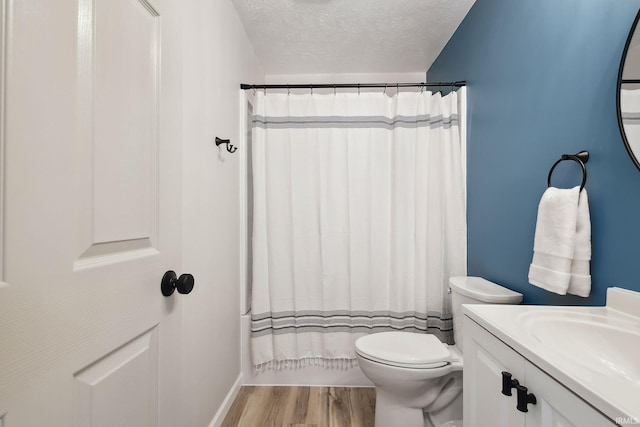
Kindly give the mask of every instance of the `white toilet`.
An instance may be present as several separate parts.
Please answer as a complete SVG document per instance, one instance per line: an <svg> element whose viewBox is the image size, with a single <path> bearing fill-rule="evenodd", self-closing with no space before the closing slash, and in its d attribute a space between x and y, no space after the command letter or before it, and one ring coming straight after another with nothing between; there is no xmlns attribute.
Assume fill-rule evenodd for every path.
<svg viewBox="0 0 640 427"><path fill-rule="evenodd" d="M372 334L360 338L355 342L357 360L362 372L375 384L376 392L375 427L424 427L426 414L438 411L450 404L462 392L462 370L463 366L462 351L462 304L519 304L522 300L522 295L479 277L451 277L450 281L455 346L450 346L442 343L433 335L421 333L399 332L384 332ZM461 426L461 422L448 422L447 426Z"/></svg>

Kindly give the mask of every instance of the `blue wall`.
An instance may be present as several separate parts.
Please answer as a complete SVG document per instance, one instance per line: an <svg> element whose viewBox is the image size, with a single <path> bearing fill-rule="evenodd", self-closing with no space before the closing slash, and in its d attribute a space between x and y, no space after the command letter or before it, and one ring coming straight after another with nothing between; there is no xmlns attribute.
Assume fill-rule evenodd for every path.
<svg viewBox="0 0 640 427"><path fill-rule="evenodd" d="M604 304L606 288L614 285L640 291L640 174L627 155L617 125L615 95L618 67L628 32L640 5L638 0L478 0L428 72L428 81L467 80L468 87L468 273L478 275L524 293L526 304ZM574 153L584 149L590 152L587 186L592 217L592 291L590 299L555 295L528 284L527 274L531 260L537 208L550 168L562 153ZM573 162L563 162L555 170L553 183L557 186L575 186L582 180L579 166Z"/></svg>

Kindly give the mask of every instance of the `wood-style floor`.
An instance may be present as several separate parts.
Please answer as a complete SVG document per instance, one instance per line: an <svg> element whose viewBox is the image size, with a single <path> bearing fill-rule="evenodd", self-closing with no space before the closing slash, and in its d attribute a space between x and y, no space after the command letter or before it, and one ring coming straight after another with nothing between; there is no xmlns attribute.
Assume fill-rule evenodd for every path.
<svg viewBox="0 0 640 427"><path fill-rule="evenodd" d="M319 387L287 387L281 386L271 387L243 386L223 422L221 427L370 427L374 427L375 388Z"/></svg>

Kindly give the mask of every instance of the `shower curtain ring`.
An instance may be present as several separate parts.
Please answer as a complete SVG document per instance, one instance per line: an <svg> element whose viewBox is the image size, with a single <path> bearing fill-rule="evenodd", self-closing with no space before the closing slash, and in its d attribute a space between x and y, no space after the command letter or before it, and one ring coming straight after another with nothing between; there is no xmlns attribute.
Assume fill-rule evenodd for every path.
<svg viewBox="0 0 640 427"><path fill-rule="evenodd" d="M265 91L267 90L265 86L263 89L263 95L267 96L266 95L267 92Z"/></svg>
<svg viewBox="0 0 640 427"><path fill-rule="evenodd" d="M313 86L311 83L310 88L310 94L313 95Z"/></svg>
<svg viewBox="0 0 640 427"><path fill-rule="evenodd" d="M399 94L399 83L396 83L396 95Z"/></svg>
<svg viewBox="0 0 640 427"><path fill-rule="evenodd" d="M287 94L289 97L290 93L290 88L288 84L287 86Z"/></svg>
<svg viewBox="0 0 640 427"><path fill-rule="evenodd" d="M358 95L360 95L360 84L358 84Z"/></svg>
<svg viewBox="0 0 640 427"><path fill-rule="evenodd" d="M387 83L385 83L383 94L384 95L386 95L387 85Z"/></svg>
<svg viewBox="0 0 640 427"><path fill-rule="evenodd" d="M334 83L333 87L334 91L334 97L336 94L336 86Z"/></svg>
<svg viewBox="0 0 640 427"><path fill-rule="evenodd" d="M421 82L421 90L420 92L421 94L424 93L425 85L424 81L422 84Z"/></svg>

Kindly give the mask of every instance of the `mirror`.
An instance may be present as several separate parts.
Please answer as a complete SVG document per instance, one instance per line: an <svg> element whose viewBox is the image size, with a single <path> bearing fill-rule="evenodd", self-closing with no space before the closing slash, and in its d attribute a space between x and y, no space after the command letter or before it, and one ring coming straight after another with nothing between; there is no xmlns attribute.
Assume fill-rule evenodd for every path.
<svg viewBox="0 0 640 427"><path fill-rule="evenodd" d="M618 122L621 134L627 150L636 166L640 170L640 33L637 29L640 16L640 11L639 11L631 28L622 57L618 75L617 94L617 108Z"/></svg>

